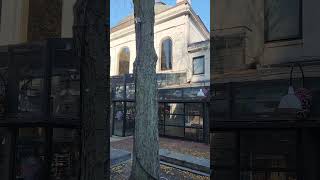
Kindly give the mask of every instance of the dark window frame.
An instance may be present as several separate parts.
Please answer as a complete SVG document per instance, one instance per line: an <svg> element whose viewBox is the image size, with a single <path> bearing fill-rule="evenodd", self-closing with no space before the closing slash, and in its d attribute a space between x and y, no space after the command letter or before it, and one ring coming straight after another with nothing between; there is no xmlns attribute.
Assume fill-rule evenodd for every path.
<svg viewBox="0 0 320 180"><path fill-rule="evenodd" d="M161 71L165 71L172 70L173 68L173 42L171 38L170 37L166 37L161 40L160 49L160 69ZM164 42L165 42L168 41L171 43L170 51L169 55L170 53L170 63L171 67L167 68L168 67L163 67L162 64L163 64L162 61L162 53Z"/></svg>
<svg viewBox="0 0 320 180"><path fill-rule="evenodd" d="M192 66L193 72L192 70L193 75L201 75L205 74L205 56L203 55L201 56L193 57ZM203 72L199 73L195 73L195 68L194 70L195 65L194 67L195 60L199 60L197 59L202 59L203 61Z"/></svg>
<svg viewBox="0 0 320 180"><path fill-rule="evenodd" d="M298 18L299 24L299 32L297 35L293 36L281 37L282 38L273 39L269 39L269 33L268 26L269 22L267 16L266 17L267 7L267 1L269 0L264 0L264 42L267 43L278 42L287 41L298 40L303 38L303 16L303 5L302 0L298 0L299 2L299 20Z"/></svg>

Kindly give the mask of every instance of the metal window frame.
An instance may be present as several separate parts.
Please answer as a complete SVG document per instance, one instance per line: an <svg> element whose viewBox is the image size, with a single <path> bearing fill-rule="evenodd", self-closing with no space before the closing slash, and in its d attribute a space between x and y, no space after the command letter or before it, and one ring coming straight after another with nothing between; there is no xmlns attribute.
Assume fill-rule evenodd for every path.
<svg viewBox="0 0 320 180"><path fill-rule="evenodd" d="M195 75L201 75L205 74L205 56L203 55L201 56L193 57L192 66L192 74ZM203 71L199 73L195 73L195 69L193 68L195 68L194 64L196 60L198 60L201 59L203 60Z"/></svg>
<svg viewBox="0 0 320 180"><path fill-rule="evenodd" d="M268 30L269 21L267 17L266 18L267 5L267 1L269 0L264 0L264 27L265 25L264 32L264 42L267 43L278 42L287 41L298 40L303 38L303 4L302 0L299 0L299 20L298 18L299 24L299 33L296 35L289 36L285 37L282 37L274 39L269 39L269 28Z"/></svg>

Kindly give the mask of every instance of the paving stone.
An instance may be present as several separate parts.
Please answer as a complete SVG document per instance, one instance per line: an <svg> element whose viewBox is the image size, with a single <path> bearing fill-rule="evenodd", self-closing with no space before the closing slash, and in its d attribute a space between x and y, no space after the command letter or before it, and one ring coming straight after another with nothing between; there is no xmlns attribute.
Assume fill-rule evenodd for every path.
<svg viewBox="0 0 320 180"><path fill-rule="evenodd" d="M116 165L120 163L131 159L131 153L127 151L119 149L111 149L110 154L111 162L111 166L112 166Z"/></svg>

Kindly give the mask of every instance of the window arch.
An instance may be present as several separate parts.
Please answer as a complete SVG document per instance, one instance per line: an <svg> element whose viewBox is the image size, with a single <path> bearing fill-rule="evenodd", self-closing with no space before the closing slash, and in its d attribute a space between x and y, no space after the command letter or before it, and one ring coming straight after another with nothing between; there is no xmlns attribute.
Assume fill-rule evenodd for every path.
<svg viewBox="0 0 320 180"><path fill-rule="evenodd" d="M130 58L130 51L128 47L124 47L126 48L122 48L119 54L119 69L118 74L120 75L129 74L129 70Z"/></svg>
<svg viewBox="0 0 320 180"><path fill-rule="evenodd" d="M161 70L171 70L172 68L172 40L168 37L169 38L165 38L161 43L161 50L160 54L161 54L160 58L161 66Z"/></svg>

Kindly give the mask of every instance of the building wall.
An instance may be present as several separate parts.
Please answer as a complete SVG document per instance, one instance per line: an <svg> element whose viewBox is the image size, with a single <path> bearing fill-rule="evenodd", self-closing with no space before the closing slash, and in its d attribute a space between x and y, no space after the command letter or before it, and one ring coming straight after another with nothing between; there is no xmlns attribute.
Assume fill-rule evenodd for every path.
<svg viewBox="0 0 320 180"><path fill-rule="evenodd" d="M206 77L192 77L192 57L193 57L202 53L206 55L206 64L210 63L209 59L210 55L209 51L199 51L198 53L192 54L188 53L188 45L192 43L208 40L210 35L206 36L200 32L199 28L189 15L183 14L178 15L174 17L164 21L167 16L170 16L175 13L179 14L180 13L187 10L191 6L188 4L184 4L179 6L178 6L157 15L156 15L154 31L154 44L158 59L156 71L159 73L187 72L187 79L204 79L209 80L209 74L206 73ZM130 63L129 72L132 73L133 67L133 63L135 60L136 55L135 38L135 34L134 25L125 28L111 33L110 38L110 45L111 65L110 76L118 75L119 63L118 57L120 52L123 47L128 47L130 51ZM160 66L161 42L168 37L170 37L172 41L172 70L161 71ZM209 65L206 70L206 72L209 72Z"/></svg>
<svg viewBox="0 0 320 180"><path fill-rule="evenodd" d="M28 8L29 0L3 0L2 3L1 18L0 39L0 45L16 44L24 42L27 40L27 30L28 12Z"/></svg>
<svg viewBox="0 0 320 180"><path fill-rule="evenodd" d="M248 0L213 0L212 7L213 7L212 18L213 28L215 30L240 26L245 26L251 29L253 31L248 33L248 40L247 49L248 47L246 62L248 63L258 59L262 65L282 63L284 62L302 60L304 56L315 57L320 57L320 51L317 51L317 44L320 39L320 23L315 23L316 19L314 17L320 16L320 12L316 8L320 6L320 2L316 0L302 0L302 27L303 35L302 39L296 40L291 40L268 43L264 43L264 25L265 21L264 16L264 1Z"/></svg>
<svg viewBox="0 0 320 180"><path fill-rule="evenodd" d="M22 43L27 42L28 25L29 9L29 0L2 0L1 20L0 31L0 46L12 44L18 44ZM72 38L73 12L73 6L76 0L63 0L62 17L61 22L62 20L61 35L64 38Z"/></svg>
<svg viewBox="0 0 320 180"><path fill-rule="evenodd" d="M62 17L62 27L61 34L62 38L69 38L73 37L73 29L72 27L74 22L73 9L73 5L75 4L76 0L63 0Z"/></svg>

